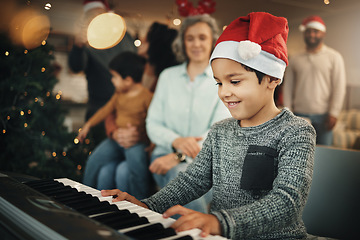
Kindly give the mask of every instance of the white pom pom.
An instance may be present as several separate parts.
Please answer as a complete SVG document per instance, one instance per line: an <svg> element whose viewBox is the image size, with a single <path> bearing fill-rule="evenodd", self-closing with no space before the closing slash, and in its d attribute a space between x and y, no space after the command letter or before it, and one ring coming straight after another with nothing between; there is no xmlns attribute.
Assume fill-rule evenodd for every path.
<svg viewBox="0 0 360 240"><path fill-rule="evenodd" d="M238 48L238 52L241 58L245 60L247 60L255 57L260 54L261 50L261 46L259 44L252 42L248 40L243 41L239 42Z"/></svg>

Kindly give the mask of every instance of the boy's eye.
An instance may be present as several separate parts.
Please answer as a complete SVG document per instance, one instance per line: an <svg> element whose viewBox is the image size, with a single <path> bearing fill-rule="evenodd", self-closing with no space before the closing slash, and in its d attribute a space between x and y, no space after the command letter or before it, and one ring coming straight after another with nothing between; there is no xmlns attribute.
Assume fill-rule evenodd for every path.
<svg viewBox="0 0 360 240"><path fill-rule="evenodd" d="M231 84L235 85L239 83L241 81L237 80L233 80L232 79Z"/></svg>

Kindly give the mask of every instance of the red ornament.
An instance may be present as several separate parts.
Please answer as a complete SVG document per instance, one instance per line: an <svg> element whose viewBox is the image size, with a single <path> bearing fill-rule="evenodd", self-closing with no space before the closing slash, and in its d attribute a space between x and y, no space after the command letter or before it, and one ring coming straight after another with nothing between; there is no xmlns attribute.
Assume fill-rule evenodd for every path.
<svg viewBox="0 0 360 240"><path fill-rule="evenodd" d="M198 3L198 4L197 8L194 7L192 3L187 1L188 0L176 0L176 4L178 5L178 10L180 15L185 17L187 16L191 16L203 14L210 14L214 12L215 12L215 8L216 2L212 0L200 0Z"/></svg>

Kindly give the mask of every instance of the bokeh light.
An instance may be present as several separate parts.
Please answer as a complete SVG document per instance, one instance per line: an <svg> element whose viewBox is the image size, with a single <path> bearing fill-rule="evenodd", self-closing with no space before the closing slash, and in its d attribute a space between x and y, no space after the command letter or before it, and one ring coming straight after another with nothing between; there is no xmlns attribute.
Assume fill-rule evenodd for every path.
<svg viewBox="0 0 360 240"><path fill-rule="evenodd" d="M126 30L126 25L124 19L120 16L114 13L104 13L95 17L90 23L88 27L87 33L88 43L93 47L97 49L105 49L110 48L116 45L121 41L125 34Z"/></svg>

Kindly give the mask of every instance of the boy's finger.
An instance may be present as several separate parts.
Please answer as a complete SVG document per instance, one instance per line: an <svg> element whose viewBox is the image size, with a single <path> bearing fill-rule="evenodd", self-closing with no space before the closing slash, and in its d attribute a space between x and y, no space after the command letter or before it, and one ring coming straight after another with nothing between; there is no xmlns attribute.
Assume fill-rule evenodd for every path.
<svg viewBox="0 0 360 240"><path fill-rule="evenodd" d="M163 216L166 218L170 217L176 214L183 215L185 215L190 213L194 210L191 210L182 206L178 205L177 205L175 206L174 206L170 208L163 213Z"/></svg>

